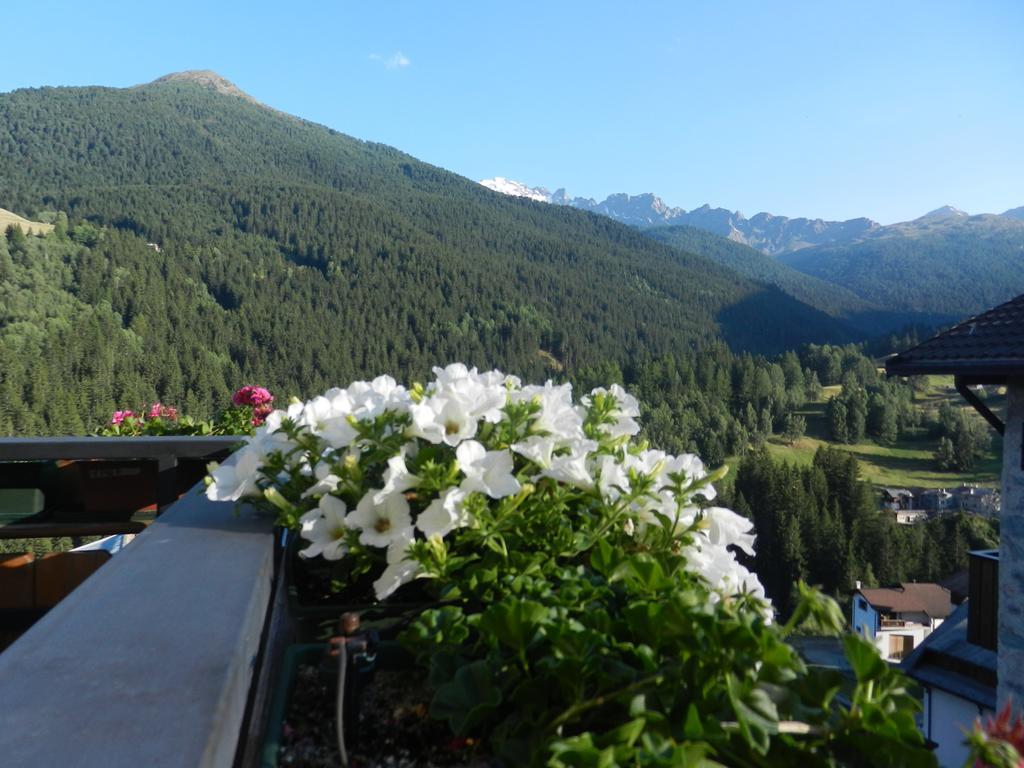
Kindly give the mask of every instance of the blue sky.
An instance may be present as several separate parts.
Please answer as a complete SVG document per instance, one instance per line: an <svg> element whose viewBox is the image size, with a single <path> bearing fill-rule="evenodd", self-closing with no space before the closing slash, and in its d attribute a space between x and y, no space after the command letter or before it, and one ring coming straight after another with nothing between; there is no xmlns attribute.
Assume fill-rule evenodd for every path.
<svg viewBox="0 0 1024 768"><path fill-rule="evenodd" d="M947 203L977 214L1024 206L1024 2L972 2L729 2L363 2L105 2L93 4L36 0L4 8L5 40L0 52L0 91L43 85L132 85L183 69L212 68L264 103L358 137L391 144L422 159L475 179L499 175L599 199L613 192L656 192L671 204L690 209L704 203L743 211L830 218L869 216L884 223L908 219Z"/></svg>

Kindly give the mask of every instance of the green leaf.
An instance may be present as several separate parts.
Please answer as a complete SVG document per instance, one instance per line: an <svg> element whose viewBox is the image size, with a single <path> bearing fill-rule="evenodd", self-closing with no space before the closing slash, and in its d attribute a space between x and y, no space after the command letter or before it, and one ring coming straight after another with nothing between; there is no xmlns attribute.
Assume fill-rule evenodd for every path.
<svg viewBox="0 0 1024 768"><path fill-rule="evenodd" d="M886 664L882 659L874 645L858 635L850 633L843 637L843 644L847 660L849 661L858 681L873 679L885 673L888 669Z"/></svg>
<svg viewBox="0 0 1024 768"><path fill-rule="evenodd" d="M539 603L527 600L507 599L488 608L481 617L479 628L482 633L493 635L502 643L517 652L522 652L533 638L541 624L548 620L551 613L551 609Z"/></svg>
<svg viewBox="0 0 1024 768"><path fill-rule="evenodd" d="M684 736L687 740L697 740L702 738L704 734L704 730L698 710L694 703L691 703L688 708L683 732Z"/></svg>
<svg viewBox="0 0 1024 768"><path fill-rule="evenodd" d="M604 575L611 573L620 560L616 555L615 549L606 541L602 539L598 541L591 553L590 563L594 570Z"/></svg>
<svg viewBox="0 0 1024 768"><path fill-rule="evenodd" d="M659 562L648 555L638 554L620 563L616 568L612 576L612 580L623 580L645 592L655 592L670 586L672 582L666 575Z"/></svg>
<svg viewBox="0 0 1024 768"><path fill-rule="evenodd" d="M646 726L646 719L643 717L637 717L614 728L603 735L601 739L602 743L610 746L623 745L632 746L637 740L643 732Z"/></svg>
<svg viewBox="0 0 1024 768"><path fill-rule="evenodd" d="M778 732L778 713L775 705L764 691L757 688L751 688L744 692L742 683L731 673L725 677L728 696L732 707L736 715L740 732L747 744L760 753L766 754L770 746L770 736Z"/></svg>
<svg viewBox="0 0 1024 768"><path fill-rule="evenodd" d="M437 690L431 704L430 713L436 719L447 720L452 730L456 735L463 736L480 723L499 706L502 700L502 693L495 681L495 674L486 660L480 660L461 667L450 682L440 686Z"/></svg>

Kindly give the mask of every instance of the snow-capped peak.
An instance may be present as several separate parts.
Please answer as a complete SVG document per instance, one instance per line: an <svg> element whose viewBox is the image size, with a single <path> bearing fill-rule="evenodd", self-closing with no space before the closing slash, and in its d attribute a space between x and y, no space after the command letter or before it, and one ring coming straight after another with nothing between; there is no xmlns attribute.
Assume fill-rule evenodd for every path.
<svg viewBox="0 0 1024 768"><path fill-rule="evenodd" d="M946 205L929 212L921 217L917 220L929 219L962 218L970 216L965 212L950 205Z"/></svg>
<svg viewBox="0 0 1024 768"><path fill-rule="evenodd" d="M535 201L548 203L552 202L552 194L544 187L536 188L530 187L520 182L498 176L491 179L480 180L480 184L496 192L507 195L527 198Z"/></svg>

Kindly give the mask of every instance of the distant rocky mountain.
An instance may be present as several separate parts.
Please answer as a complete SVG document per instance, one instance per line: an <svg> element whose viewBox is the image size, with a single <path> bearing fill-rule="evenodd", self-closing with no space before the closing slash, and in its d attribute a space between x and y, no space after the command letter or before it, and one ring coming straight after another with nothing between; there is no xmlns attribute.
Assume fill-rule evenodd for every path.
<svg viewBox="0 0 1024 768"><path fill-rule="evenodd" d="M635 227L690 226L720 235L773 256L809 247L852 240L879 228L879 224L865 217L840 222L818 219L796 218L760 213L748 219L741 212L704 205L691 211L667 205L660 197L650 193L636 195L614 194L599 202L591 198L569 197L563 188L552 192L542 187L533 187L501 177L480 181L484 186L502 193L559 205L566 205L606 216Z"/></svg>

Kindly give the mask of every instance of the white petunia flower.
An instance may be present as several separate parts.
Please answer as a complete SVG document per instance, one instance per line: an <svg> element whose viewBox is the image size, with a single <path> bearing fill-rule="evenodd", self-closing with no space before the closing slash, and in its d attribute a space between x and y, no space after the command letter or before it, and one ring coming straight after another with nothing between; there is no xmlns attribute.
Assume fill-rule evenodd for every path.
<svg viewBox="0 0 1024 768"><path fill-rule="evenodd" d="M420 403L415 403L410 406L410 413L413 419L407 434L423 438L434 444L444 443L454 446L463 440L475 437L479 421L471 409L460 401L441 398L434 396Z"/></svg>
<svg viewBox="0 0 1024 768"><path fill-rule="evenodd" d="M347 515L345 522L348 527L360 530L359 540L361 544L382 548L387 547L406 528L412 525L408 502L402 494L398 493L385 496L380 496L380 489L370 489L359 502L356 509Z"/></svg>
<svg viewBox="0 0 1024 768"><path fill-rule="evenodd" d="M676 497L667 488L657 491L654 499L647 499L642 503L633 507L638 521L646 525L664 525L659 515L674 523L672 533L676 535L680 535L690 528L693 524L699 511L697 507L680 506Z"/></svg>
<svg viewBox="0 0 1024 768"><path fill-rule="evenodd" d="M476 440L468 440L461 443L456 450L456 456L461 470L466 477L460 486L467 492L481 492L494 499L498 499L517 493L520 489L520 484L513 474L513 456L507 451L488 451Z"/></svg>
<svg viewBox="0 0 1024 768"><path fill-rule="evenodd" d="M448 489L440 496L432 501L419 515L416 521L416 528L423 532L426 537L437 535L443 537L454 529L467 526L472 523L472 517L464 510L463 505L467 493L459 488L453 487Z"/></svg>
<svg viewBox="0 0 1024 768"><path fill-rule="evenodd" d="M419 485L421 481L420 477L408 471L405 461L406 453L414 444L408 444L402 448L399 454L392 457L387 461L388 467L383 476L384 488L379 491L378 496L382 497L394 494L400 494Z"/></svg>
<svg viewBox="0 0 1024 768"><path fill-rule="evenodd" d="M744 592L751 593L762 600L766 600L764 589L757 577L735 559L735 555L725 547L715 545L699 540L685 549L683 554L691 568L702 576L714 590L724 596L731 596Z"/></svg>
<svg viewBox="0 0 1024 768"><path fill-rule="evenodd" d="M305 490L300 497L307 498L334 492L340 482L340 478L336 475L330 472L330 467L324 462L320 462L314 470L314 474L318 481Z"/></svg>
<svg viewBox="0 0 1024 768"><path fill-rule="evenodd" d="M750 532L754 527L752 521L728 509L720 507L711 507L704 510L703 532L712 543L719 546L735 545L752 557L755 553L753 546L756 536Z"/></svg>
<svg viewBox="0 0 1024 768"><path fill-rule="evenodd" d="M372 419L387 411L406 412L411 401L408 391L397 383L391 376L384 375L376 378L369 382L361 381L351 384L346 393L351 403L351 413L361 420Z"/></svg>
<svg viewBox="0 0 1024 768"><path fill-rule="evenodd" d="M594 481L587 467L589 454L597 449L597 443L590 440L580 440L572 446L572 452L567 455L557 455L552 458L550 466L541 472L541 477L549 477L557 481L588 490L594 486Z"/></svg>
<svg viewBox="0 0 1024 768"><path fill-rule="evenodd" d="M206 489L207 498L213 501L236 501L244 497L259 495L260 491L257 483L260 469L266 456L260 444L252 442L234 454L230 462L221 464L212 469L211 474L213 481Z"/></svg>
<svg viewBox="0 0 1024 768"><path fill-rule="evenodd" d="M584 438L583 427L584 413L582 408L573 405L571 384L555 385L550 380L543 386L527 386L512 394L512 401L517 402L536 401L541 407L531 427L531 432L547 434L555 438L558 445L562 446Z"/></svg>
<svg viewBox="0 0 1024 768"><path fill-rule="evenodd" d="M444 443L454 447L464 440L473 438L476 434L480 421L495 423L502 418L502 410L509 395L503 386L484 383L474 372L465 372L464 367L449 366L443 373L439 381L430 387L431 395L419 403L410 405L409 411L413 419L409 429L409 435L421 437L433 443Z"/></svg>
<svg viewBox="0 0 1024 768"><path fill-rule="evenodd" d="M634 420L640 416L639 403L635 397L629 394L619 384L613 384L609 389L599 388L593 389L590 396L603 395L610 395L615 398L616 406L609 414L616 420L613 424L602 425L601 430L612 438L637 435L640 430L639 424ZM582 403L589 407L592 401L590 397L581 398Z"/></svg>
<svg viewBox="0 0 1024 768"><path fill-rule="evenodd" d="M543 469L549 468L552 460L552 455L556 447L556 441L553 437L533 435L523 441L513 444L511 449L534 463Z"/></svg>
<svg viewBox="0 0 1024 768"><path fill-rule="evenodd" d="M399 532L389 545L387 552L387 566L381 575L373 584L377 600L384 600L397 590L402 585L414 579L421 571L420 563L408 558L407 551L414 538L413 527L409 527Z"/></svg>
<svg viewBox="0 0 1024 768"><path fill-rule="evenodd" d="M326 560L339 560L347 553L346 537L348 529L345 522L347 508L344 501L333 496L325 495L320 500L318 508L305 513L300 519L301 526L300 537L312 543L298 553L301 558L311 558L321 554Z"/></svg>
<svg viewBox="0 0 1024 768"><path fill-rule="evenodd" d="M604 498L612 502L616 501L623 493L630 490L629 478L626 469L618 458L609 454L604 454L597 457L593 464L593 472L597 480L597 485Z"/></svg>

